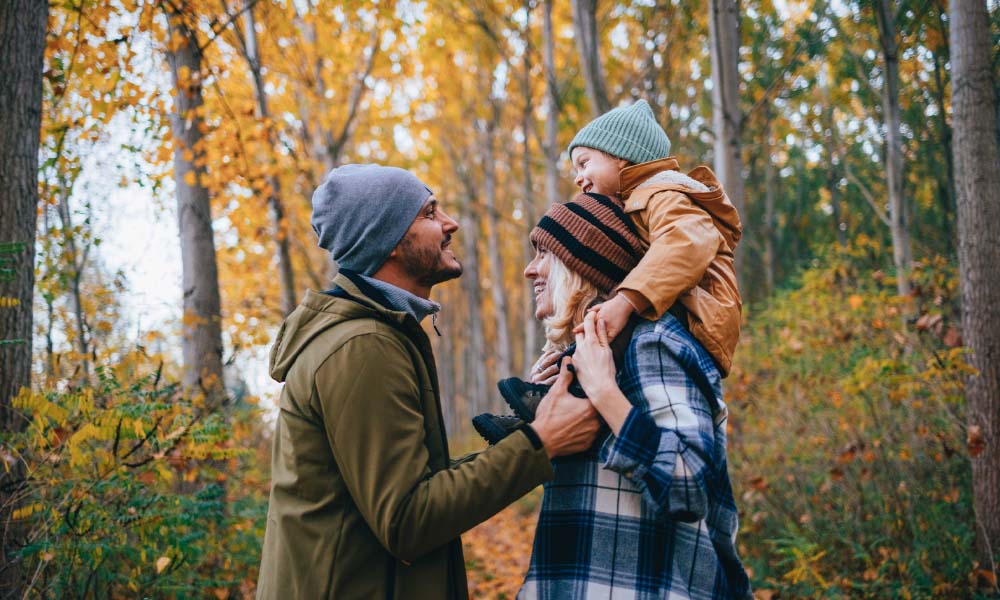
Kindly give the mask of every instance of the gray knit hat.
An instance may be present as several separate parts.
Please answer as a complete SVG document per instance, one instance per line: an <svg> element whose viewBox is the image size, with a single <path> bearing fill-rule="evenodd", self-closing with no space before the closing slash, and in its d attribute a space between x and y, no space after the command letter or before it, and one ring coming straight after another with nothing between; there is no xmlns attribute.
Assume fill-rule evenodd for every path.
<svg viewBox="0 0 1000 600"><path fill-rule="evenodd" d="M601 115L580 129L569 145L568 152L572 154L573 149L579 146L593 148L635 164L666 158L670 155L671 143L668 136L656 121L651 108L645 100L639 100L628 106L615 108Z"/></svg>
<svg viewBox="0 0 1000 600"><path fill-rule="evenodd" d="M370 276L379 269L402 238L432 193L430 189L409 172L403 169L372 164L349 164L331 170L312 196L312 226L319 239L319 246L327 250L342 269L346 269Z"/></svg>

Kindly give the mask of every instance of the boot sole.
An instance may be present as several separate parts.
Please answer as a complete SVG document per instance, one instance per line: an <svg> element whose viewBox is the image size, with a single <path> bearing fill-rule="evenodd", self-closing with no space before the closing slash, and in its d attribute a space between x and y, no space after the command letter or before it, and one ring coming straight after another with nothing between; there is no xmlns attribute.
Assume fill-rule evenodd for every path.
<svg viewBox="0 0 1000 600"><path fill-rule="evenodd" d="M478 434L490 445L494 445L509 435L511 431L507 430L493 422L489 414L484 413L473 418L472 423Z"/></svg>

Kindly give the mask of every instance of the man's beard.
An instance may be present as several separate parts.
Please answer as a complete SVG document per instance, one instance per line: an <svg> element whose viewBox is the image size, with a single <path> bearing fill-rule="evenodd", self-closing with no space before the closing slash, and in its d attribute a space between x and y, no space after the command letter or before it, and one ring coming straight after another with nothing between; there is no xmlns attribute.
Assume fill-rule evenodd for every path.
<svg viewBox="0 0 1000 600"><path fill-rule="evenodd" d="M400 243L400 259L404 268L419 284L429 287L462 276L462 267L460 261L455 257L456 266L445 265L444 252L440 245L436 247L420 246L414 242L410 236L405 236Z"/></svg>

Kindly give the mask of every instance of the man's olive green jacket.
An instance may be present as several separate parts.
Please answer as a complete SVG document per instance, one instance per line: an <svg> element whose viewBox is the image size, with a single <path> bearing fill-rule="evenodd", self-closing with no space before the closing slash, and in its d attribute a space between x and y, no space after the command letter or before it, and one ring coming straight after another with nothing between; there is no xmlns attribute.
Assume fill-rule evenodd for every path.
<svg viewBox="0 0 1000 600"><path fill-rule="evenodd" d="M384 308L384 296L361 279L341 274L335 280L335 294L310 292L286 320L271 351L270 373L283 387L273 446L271 493L257 594L258 599L462 599L468 596L460 535L552 476L552 468L543 449L537 449L522 431L481 453L458 461L450 461L430 340L412 316Z"/></svg>

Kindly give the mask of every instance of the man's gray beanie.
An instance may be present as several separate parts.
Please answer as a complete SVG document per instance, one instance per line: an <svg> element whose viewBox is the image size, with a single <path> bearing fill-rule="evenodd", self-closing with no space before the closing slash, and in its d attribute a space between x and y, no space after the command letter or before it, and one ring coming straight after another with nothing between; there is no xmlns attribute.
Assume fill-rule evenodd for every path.
<svg viewBox="0 0 1000 600"><path fill-rule="evenodd" d="M319 246L327 250L342 269L346 269L370 276L382 266L417 216L431 194L431 190L412 174L403 169L372 164L349 164L331 170L312 196L312 226L319 238Z"/></svg>

